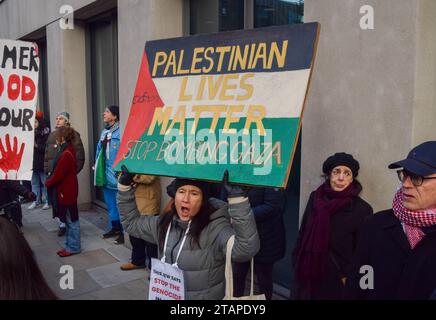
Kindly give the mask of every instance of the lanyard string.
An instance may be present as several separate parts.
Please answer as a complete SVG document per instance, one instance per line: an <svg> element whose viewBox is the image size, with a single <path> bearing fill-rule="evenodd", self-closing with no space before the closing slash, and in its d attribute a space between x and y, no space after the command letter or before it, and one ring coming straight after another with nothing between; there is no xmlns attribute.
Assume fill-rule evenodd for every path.
<svg viewBox="0 0 436 320"><path fill-rule="evenodd" d="M188 224L188 226L186 230L182 241L177 254L175 263L172 265L178 267L178 265L177 263L183 247L189 231L191 223L192 220L190 220ZM165 263L166 257L166 252L167 244L169 236L172 223L170 223L167 229L164 245L163 252L163 256L161 260L161 261Z"/></svg>

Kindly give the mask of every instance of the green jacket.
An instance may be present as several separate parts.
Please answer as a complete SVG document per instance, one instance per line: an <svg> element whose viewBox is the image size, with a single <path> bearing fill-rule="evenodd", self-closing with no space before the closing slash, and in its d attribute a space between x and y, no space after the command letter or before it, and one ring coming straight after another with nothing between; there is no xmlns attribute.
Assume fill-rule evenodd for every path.
<svg viewBox="0 0 436 320"><path fill-rule="evenodd" d="M238 203L229 205L221 200L211 198L210 202L213 207L218 209L210 217L210 222L199 236L200 248L188 235L178 261L179 268L184 271L185 283L185 297L189 300L212 300L223 299L225 292L225 258L227 242L231 235L235 234L235 241L232 253L232 261L241 262L250 260L258 251L260 246L254 217L248 200ZM152 243L158 244L158 226L159 216L141 216L137 209L134 198L134 190L124 191L119 190L117 198L118 207L121 215L121 221L126 232L135 237L141 238ZM176 216L173 220L165 254L167 263L173 263L178 251L180 243L187 226L187 222L180 221ZM164 255L159 248L159 259ZM229 221L232 216L232 225Z"/></svg>

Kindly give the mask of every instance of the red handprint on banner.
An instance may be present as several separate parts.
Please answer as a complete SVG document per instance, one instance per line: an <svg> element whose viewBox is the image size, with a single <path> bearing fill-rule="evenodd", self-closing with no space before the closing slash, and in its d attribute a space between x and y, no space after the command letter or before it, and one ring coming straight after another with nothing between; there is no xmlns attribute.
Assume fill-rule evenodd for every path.
<svg viewBox="0 0 436 320"><path fill-rule="evenodd" d="M10 137L9 134L6 134L5 138L6 150L4 146L1 137L0 140L0 151L1 155L0 164L0 168L5 174L6 180L8 177L8 171L11 170L18 172L20 167L25 145L25 143L22 143L18 152L18 142L17 137L14 137L13 146L11 149Z"/></svg>

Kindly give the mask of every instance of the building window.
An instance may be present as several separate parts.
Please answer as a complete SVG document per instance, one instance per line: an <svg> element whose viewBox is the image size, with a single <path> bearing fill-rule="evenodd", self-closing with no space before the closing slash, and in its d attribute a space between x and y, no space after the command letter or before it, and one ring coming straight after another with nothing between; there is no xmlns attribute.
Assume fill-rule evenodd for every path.
<svg viewBox="0 0 436 320"><path fill-rule="evenodd" d="M244 0L212 0L208 1L200 0L190 0L190 34L209 33L242 29L244 28Z"/></svg>
<svg viewBox="0 0 436 320"><path fill-rule="evenodd" d="M263 27L275 25L279 25L299 23L303 23L304 4L304 0L255 0L254 9L254 27Z"/></svg>
<svg viewBox="0 0 436 320"><path fill-rule="evenodd" d="M219 31L226 31L242 29L244 28L244 1L242 0L232 1L234 0L220 0L219 3Z"/></svg>
<svg viewBox="0 0 436 320"><path fill-rule="evenodd" d="M102 129L104 128L103 115L105 108L109 105L119 105L118 68L118 59L117 22L116 12L111 12L88 23L88 47L89 67L90 73L89 78L91 93L89 101L92 111L89 119L92 130L92 140L90 143L91 149L90 151L91 159L94 159L95 153ZM102 191L97 188L96 192L93 196L94 200L104 201Z"/></svg>

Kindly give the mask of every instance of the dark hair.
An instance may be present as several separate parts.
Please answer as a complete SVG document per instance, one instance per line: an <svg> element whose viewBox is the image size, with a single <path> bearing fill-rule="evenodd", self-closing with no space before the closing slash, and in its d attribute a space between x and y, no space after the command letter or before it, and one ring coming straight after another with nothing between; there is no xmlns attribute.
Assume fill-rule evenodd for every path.
<svg viewBox="0 0 436 320"><path fill-rule="evenodd" d="M209 224L210 220L210 216L213 212L213 209L210 205L207 198L203 195L201 207L199 211L192 219L190 230L188 234L191 236L191 240L197 243L200 248L199 238L201 233L205 227ZM159 228L158 233L159 242L158 245L160 250L163 250L164 243L167 229L172 221L173 217L177 215L177 211L175 207L175 202L174 202L171 209L168 213L160 215L158 225Z"/></svg>
<svg viewBox="0 0 436 320"><path fill-rule="evenodd" d="M119 121L119 107L116 105L110 105L112 106L108 106L107 109L116 117L116 121Z"/></svg>
<svg viewBox="0 0 436 320"><path fill-rule="evenodd" d="M4 218L0 218L0 300L20 300L27 299L31 300L46 299L58 299L47 284L42 274L34 257L33 252L23 235L19 231L16 226Z"/></svg>
<svg viewBox="0 0 436 320"><path fill-rule="evenodd" d="M74 129L70 127L63 126L58 128L57 128L55 132L55 139L57 140L61 140L61 138L65 139L66 142L69 143L74 139Z"/></svg>

